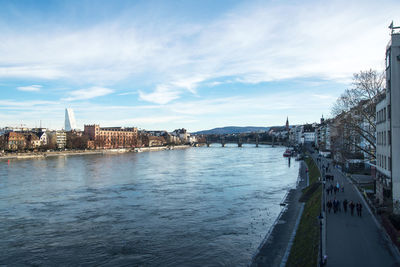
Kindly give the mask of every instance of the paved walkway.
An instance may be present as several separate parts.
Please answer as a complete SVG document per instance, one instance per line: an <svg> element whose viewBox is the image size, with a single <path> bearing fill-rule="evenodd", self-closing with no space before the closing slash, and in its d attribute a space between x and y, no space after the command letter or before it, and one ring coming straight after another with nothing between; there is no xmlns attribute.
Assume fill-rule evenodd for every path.
<svg viewBox="0 0 400 267"><path fill-rule="evenodd" d="M327 266L390 266L400 266L398 252L392 247L391 242L388 241L359 193L349 181L338 169L334 168L328 159L322 158L320 166L327 166L331 164L327 174L335 175L333 185L339 182L341 188L344 184L344 192L333 193L325 196L327 201L335 198L340 201L341 208L341 212L333 213L333 208L330 213L326 212L327 216L326 229L327 229L326 240ZM362 217L357 216L357 212L354 208L354 215L351 216L349 207L345 214L342 203L344 199L362 204ZM326 185L328 186L332 183L327 181Z"/></svg>

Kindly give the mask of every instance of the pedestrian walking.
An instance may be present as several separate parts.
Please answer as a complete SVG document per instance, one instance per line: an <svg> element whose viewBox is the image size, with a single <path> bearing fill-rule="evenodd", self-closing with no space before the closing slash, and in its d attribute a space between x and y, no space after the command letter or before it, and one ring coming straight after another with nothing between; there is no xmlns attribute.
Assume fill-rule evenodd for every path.
<svg viewBox="0 0 400 267"><path fill-rule="evenodd" d="M343 209L346 214L347 212L347 206L348 204L347 199L344 199L343 204Z"/></svg>
<svg viewBox="0 0 400 267"><path fill-rule="evenodd" d="M360 218L362 215L362 206L360 202L359 202L356 204L357 214Z"/></svg>
<svg viewBox="0 0 400 267"><path fill-rule="evenodd" d="M329 214L331 211L332 206L332 202L330 199L327 203L328 211Z"/></svg>
<svg viewBox="0 0 400 267"><path fill-rule="evenodd" d="M342 187L342 192L344 192L344 184Z"/></svg>
<svg viewBox="0 0 400 267"><path fill-rule="evenodd" d="M351 216L353 216L354 212L355 205L351 200L349 204L349 205L351 213Z"/></svg>
<svg viewBox="0 0 400 267"><path fill-rule="evenodd" d="M333 202L333 206L334 212L335 214L338 210L338 200L335 198Z"/></svg>

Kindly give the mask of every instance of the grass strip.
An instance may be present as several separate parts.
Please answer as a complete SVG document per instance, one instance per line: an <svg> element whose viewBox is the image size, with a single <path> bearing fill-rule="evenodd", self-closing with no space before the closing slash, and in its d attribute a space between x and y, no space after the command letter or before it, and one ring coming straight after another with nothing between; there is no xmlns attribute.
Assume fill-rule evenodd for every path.
<svg viewBox="0 0 400 267"><path fill-rule="evenodd" d="M286 266L297 266L295 267L304 266L317 266L318 258L319 241L320 237L318 216L320 215L321 201L321 196L322 192L321 185L317 178L320 177L319 170L312 159L309 156L305 161L309 170L309 186L303 190L303 194L301 198L306 201L303 213L296 234L293 245L291 249L287 264Z"/></svg>

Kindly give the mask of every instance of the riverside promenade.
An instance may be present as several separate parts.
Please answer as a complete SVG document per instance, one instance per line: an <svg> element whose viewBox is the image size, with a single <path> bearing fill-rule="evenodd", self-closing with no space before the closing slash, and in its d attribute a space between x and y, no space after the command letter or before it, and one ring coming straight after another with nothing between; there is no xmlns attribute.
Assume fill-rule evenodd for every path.
<svg viewBox="0 0 400 267"><path fill-rule="evenodd" d="M367 205L367 204L359 192L347 177L339 170L332 165L331 161L322 157L317 162L317 156L315 153L313 157L321 171L324 174L329 163L330 168L326 174L334 175L334 182L326 181L326 187L331 184L335 186L338 182L340 187L344 186L344 193L341 188L336 194L333 193L327 194L325 189L326 201L333 200L335 198L340 201L341 211L334 213L332 208L330 213L326 211L327 216L326 225L326 244L327 266L388 266L400 266L400 259L399 252L388 238ZM346 198L348 202L362 203L362 217L357 216L356 208L354 208L354 215L351 217L350 208L347 209L347 213L344 212L342 203Z"/></svg>
<svg viewBox="0 0 400 267"><path fill-rule="evenodd" d="M302 189L307 186L307 181L306 164L302 161L300 166L298 183L296 188L290 190L284 200L286 206L279 216L269 232L260 246L258 251L250 264L251 267L272 266L285 266L296 231L297 226L301 216L304 204L305 203L298 202L302 194Z"/></svg>

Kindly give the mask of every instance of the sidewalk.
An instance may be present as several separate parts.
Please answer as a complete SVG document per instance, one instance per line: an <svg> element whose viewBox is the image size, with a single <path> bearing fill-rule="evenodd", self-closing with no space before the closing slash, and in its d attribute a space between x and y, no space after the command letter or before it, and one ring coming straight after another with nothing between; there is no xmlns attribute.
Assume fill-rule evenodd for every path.
<svg viewBox="0 0 400 267"><path fill-rule="evenodd" d="M392 246L391 242L386 239L380 227L358 192L345 176L337 169L333 167L329 160L321 157L321 165L327 166L330 162L330 167L327 174L334 175L334 182L326 181L327 188L331 183L335 186L338 181L341 188L344 184L344 193L341 189L336 195L333 193L325 196L327 201L332 200L336 197L340 202L341 211L335 214L332 209L330 213L326 212L327 216L327 234L326 238L327 248L327 266L400 266L398 253ZM342 203L344 199L362 204L362 217L357 216L357 212L355 208L353 217L348 207L347 213L344 212Z"/></svg>

